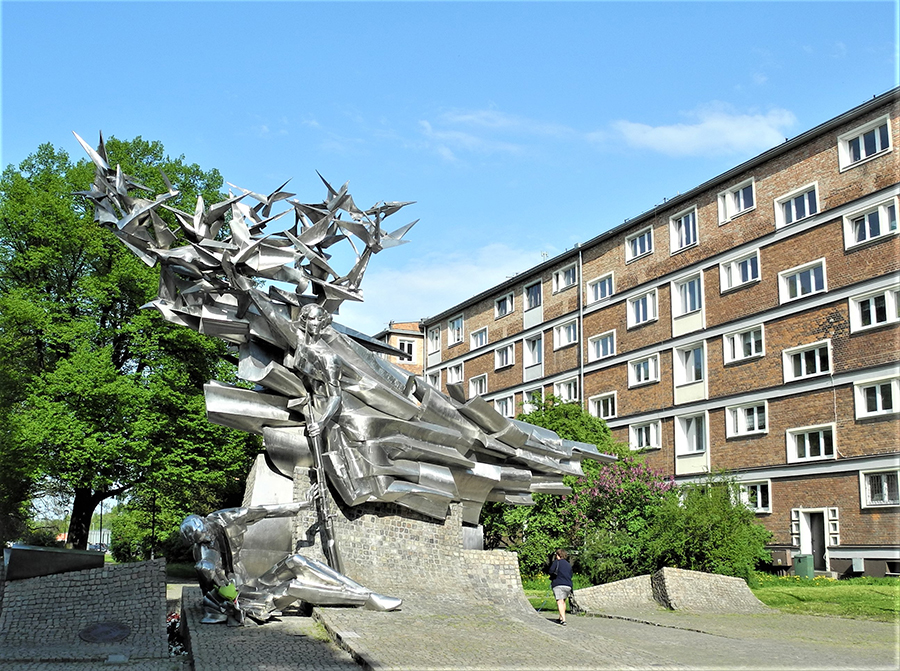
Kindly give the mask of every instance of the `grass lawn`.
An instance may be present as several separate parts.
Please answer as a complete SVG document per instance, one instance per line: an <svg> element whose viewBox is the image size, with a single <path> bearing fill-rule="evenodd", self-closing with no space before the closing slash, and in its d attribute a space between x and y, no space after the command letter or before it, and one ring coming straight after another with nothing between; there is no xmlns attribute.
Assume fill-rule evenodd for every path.
<svg viewBox="0 0 900 671"><path fill-rule="evenodd" d="M822 615L893 622L900 622L900 580L893 578L857 578L838 580L819 576L811 580L792 576L779 577L757 574L750 587L754 595L767 605L785 612L813 615Z"/></svg>

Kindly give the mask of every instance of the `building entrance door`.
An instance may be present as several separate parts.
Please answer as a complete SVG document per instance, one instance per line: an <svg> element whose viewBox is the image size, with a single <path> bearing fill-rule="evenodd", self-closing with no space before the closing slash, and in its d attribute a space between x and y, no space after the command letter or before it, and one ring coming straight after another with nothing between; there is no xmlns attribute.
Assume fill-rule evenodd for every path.
<svg viewBox="0 0 900 671"><path fill-rule="evenodd" d="M826 562L826 540L825 517L824 512L810 512L805 514L810 542L808 552L813 555L813 568L819 571L823 571L827 569Z"/></svg>

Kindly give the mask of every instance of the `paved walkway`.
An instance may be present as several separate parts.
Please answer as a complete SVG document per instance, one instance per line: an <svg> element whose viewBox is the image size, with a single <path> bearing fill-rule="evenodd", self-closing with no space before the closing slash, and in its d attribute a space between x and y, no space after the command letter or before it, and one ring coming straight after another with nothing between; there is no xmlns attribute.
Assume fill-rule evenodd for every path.
<svg viewBox="0 0 900 671"><path fill-rule="evenodd" d="M398 612L380 613L348 608L318 608L312 618L286 615L261 627L233 629L218 625L199 626L199 590L186 590L185 612L191 632L195 671L292 671L302 669L360 669L356 662L369 669L408 671L430 670L665 669L861 669L867 670L900 668L900 632L895 624L777 613L746 615L701 615L650 608L609 612L603 616L571 617L565 629L549 619L549 614L474 605L470 600L412 595ZM325 638L316 620L350 653L338 649Z"/></svg>

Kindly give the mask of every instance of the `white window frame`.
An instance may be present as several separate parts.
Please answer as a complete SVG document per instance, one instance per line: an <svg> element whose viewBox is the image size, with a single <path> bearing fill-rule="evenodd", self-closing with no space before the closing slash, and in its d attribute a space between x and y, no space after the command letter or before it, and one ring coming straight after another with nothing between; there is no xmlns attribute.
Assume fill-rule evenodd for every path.
<svg viewBox="0 0 900 671"><path fill-rule="evenodd" d="M555 294L577 285L578 281L578 274L576 264L572 263L554 272L552 277L553 293ZM568 282L567 275L570 270L572 274L572 280Z"/></svg>
<svg viewBox="0 0 900 671"><path fill-rule="evenodd" d="M765 356L765 329L763 323L747 329L743 329L723 335L723 353L724 365L747 361ZM746 334L752 334L758 330L760 331L760 336L759 341L762 348L760 352L753 352L748 355L743 355L743 340L741 337ZM739 349L741 356L733 356L732 351L737 352ZM754 349L757 341L754 337L752 341ZM740 337L740 341L736 340Z"/></svg>
<svg viewBox="0 0 900 671"><path fill-rule="evenodd" d="M892 130L889 115L884 115L838 136L838 146L839 166L840 172L855 167L892 151ZM875 130L876 150L871 154L865 156L861 155L859 159L853 160L850 146L854 139L861 138L871 130ZM887 126L887 147L882 146L882 139L877 129L886 124Z"/></svg>
<svg viewBox="0 0 900 671"><path fill-rule="evenodd" d="M897 235L900 230L898 223L898 217L900 217L900 205L896 196L871 206L855 211L843 216L845 250L859 247ZM868 236L863 240L858 240L855 233L856 223L859 219L867 219L873 214L878 214L879 224L884 230L876 235ZM893 220L891 220L891 210L893 214Z"/></svg>
<svg viewBox="0 0 900 671"><path fill-rule="evenodd" d="M484 327L472 332L470 335L470 349L473 350L478 349L487 345L489 341L488 336L488 327ZM484 342L480 344L476 342L483 333L484 338Z"/></svg>
<svg viewBox="0 0 900 671"><path fill-rule="evenodd" d="M494 407L497 412L503 416L509 418L515 417L515 409L514 396L510 395L494 399Z"/></svg>
<svg viewBox="0 0 900 671"><path fill-rule="evenodd" d="M704 283L704 272L699 272L678 279L671 282L671 306L673 318L677 318L703 311L705 306ZM685 310L682 304L682 287L696 281L698 287L696 296L699 303L697 307Z"/></svg>
<svg viewBox="0 0 900 671"><path fill-rule="evenodd" d="M815 294L828 292L828 285L826 263L825 258L823 257L813 261L779 272L778 276L779 292L779 302L782 304L802 299ZM805 272L810 271L819 266L821 267L822 281L822 288L814 288L805 293L798 293L796 296L790 297L790 278Z"/></svg>
<svg viewBox="0 0 900 671"><path fill-rule="evenodd" d="M818 182L817 181L805 185L781 196L774 201L775 227L780 228L794 225L799 222L807 219L821 212L821 208L819 200L819 193ZM793 210L795 202L800 196L807 196L804 200L804 206L805 212L802 217L797 217L796 213L792 213L791 221L788 223L785 213L785 205L790 204ZM815 193L812 201L815 207L816 212L809 212L809 199L807 194L811 192Z"/></svg>
<svg viewBox="0 0 900 671"><path fill-rule="evenodd" d="M675 456L696 455L703 454L707 452L709 448L709 429L708 412L705 411L700 413L693 413L689 415L675 416ZM702 445L698 448L696 444L690 444L691 437L697 435L695 427L691 429L691 436L687 432L686 422L702 419L703 424L700 438Z"/></svg>
<svg viewBox="0 0 900 671"><path fill-rule="evenodd" d="M495 300L494 311L495 319L499 319L513 313L515 309L514 296L513 292L510 292L505 295Z"/></svg>
<svg viewBox="0 0 900 671"><path fill-rule="evenodd" d="M859 471L860 503L862 508L881 508L896 507L900 506L900 497L898 500L881 503L871 501L871 493L869 481L869 476L882 475L894 475L898 482L898 488L900 488L900 469L880 469L876 470Z"/></svg>
<svg viewBox="0 0 900 671"><path fill-rule="evenodd" d="M487 374L480 374L482 375L475 376L469 379L469 397L473 398L476 396L482 396L487 393L488 388L487 383ZM481 387L481 391L477 390Z"/></svg>
<svg viewBox="0 0 900 671"><path fill-rule="evenodd" d="M760 249L756 249L751 252L742 254L727 261L722 262L719 266L720 284L720 295L760 282L761 274ZM745 280L741 278L741 264L755 259L756 276Z"/></svg>
<svg viewBox="0 0 900 671"><path fill-rule="evenodd" d="M657 420L655 421L638 423L629 425L629 445L631 450L636 451L640 450L661 449L661 422ZM642 445L638 445L638 433L649 436L649 443Z"/></svg>
<svg viewBox="0 0 900 671"><path fill-rule="evenodd" d="M459 314L447 320L447 343L448 347L455 345L462 342L464 337L464 327L465 323L463 314ZM460 323L458 327L453 326L456 322Z"/></svg>
<svg viewBox="0 0 900 671"><path fill-rule="evenodd" d="M660 382L660 358L658 353L630 360L627 362L628 370L628 387L632 388ZM638 379L638 366L643 370L647 370L648 375L647 379Z"/></svg>
<svg viewBox="0 0 900 671"><path fill-rule="evenodd" d="M707 364L706 341L700 341L685 346L681 346L673 349L673 369L674 384L676 387L704 382L708 377ZM699 349L702 357L700 378L694 379L687 374L689 370L685 359L688 355L693 358L694 354ZM695 368L692 364L690 370L692 376Z"/></svg>
<svg viewBox="0 0 900 671"><path fill-rule="evenodd" d="M428 373L426 376L426 382L433 387L440 389L441 381L441 372L439 371L435 373Z"/></svg>
<svg viewBox="0 0 900 671"><path fill-rule="evenodd" d="M630 235L625 237L625 254L626 264L652 254L654 250L654 236L653 227L651 226L640 230ZM632 250L632 242L647 235L648 248L642 251L636 249Z"/></svg>
<svg viewBox="0 0 900 671"><path fill-rule="evenodd" d="M585 303L590 304L608 300L615 292L614 277L614 273L610 272L596 278L587 283L587 289L588 297ZM594 296L595 293L600 293L595 289L601 285L608 285L610 291L604 296Z"/></svg>
<svg viewBox="0 0 900 671"><path fill-rule="evenodd" d="M441 351L441 336L440 332L441 330L439 326L428 329L428 354Z"/></svg>
<svg viewBox="0 0 900 671"><path fill-rule="evenodd" d="M854 382L855 419L861 419L885 416L900 413L900 376L893 375ZM869 410L866 390L870 388L876 388L876 395L880 408L873 411ZM887 409L883 408L884 401L883 386L888 386L891 397L891 408Z"/></svg>
<svg viewBox="0 0 900 671"><path fill-rule="evenodd" d="M626 316L627 328L632 328L644 325L658 320L658 300L657 289L653 289L629 299L627 302L627 314ZM636 305L645 297L647 300L647 318L641 321L637 321Z"/></svg>
<svg viewBox="0 0 900 671"><path fill-rule="evenodd" d="M569 346L578 342L578 319L572 319L554 327L553 331L554 347L554 351ZM569 329L572 325L575 329Z"/></svg>
<svg viewBox="0 0 900 671"><path fill-rule="evenodd" d="M523 391L522 413L527 414L535 410L536 406L532 403L534 395L538 396L540 401L543 402L544 394L544 390L542 386L529 389Z"/></svg>
<svg viewBox="0 0 900 671"><path fill-rule="evenodd" d="M397 356L398 360L403 363L412 364L416 363L416 353L415 340L408 338L398 338L398 349L405 352L403 349L403 345L409 345L409 352L404 356Z"/></svg>
<svg viewBox="0 0 900 671"><path fill-rule="evenodd" d="M523 288L523 305L524 311L532 310L541 306L542 304L542 282L538 281L527 285ZM537 295L538 299L537 304L531 305L529 299L529 288L538 287Z"/></svg>
<svg viewBox="0 0 900 671"><path fill-rule="evenodd" d="M613 391L607 393L596 395L589 398L588 407L589 414L604 420L615 418L617 414L618 407L617 392ZM601 404L605 401L612 400L612 412L604 414L601 410Z"/></svg>
<svg viewBox="0 0 900 671"><path fill-rule="evenodd" d="M463 363L453 365L446 367L446 375L447 385L462 382L464 379L464 368Z"/></svg>
<svg viewBox="0 0 900 671"><path fill-rule="evenodd" d="M762 513L772 513L772 495L771 480L766 480L752 481L742 482L738 483L739 487L741 501L745 506L757 514ZM766 497L768 500L768 505L760 505L759 489L763 487L766 489ZM757 503L754 505L751 499L751 489L757 488Z"/></svg>
<svg viewBox="0 0 900 671"><path fill-rule="evenodd" d="M578 377L572 377L554 383L554 395L564 402L576 402L580 400L578 384ZM573 395L567 392L563 393L564 389L570 389L574 391Z"/></svg>
<svg viewBox="0 0 900 671"><path fill-rule="evenodd" d="M837 458L838 448L837 444L836 423L825 424L791 428L786 431L786 436L787 458L788 463L803 463L807 462L833 460ZM815 457L809 456L800 457L797 453L797 436L802 435L808 435L812 433L820 433L824 435L825 431L831 431L832 449L832 455L821 454Z"/></svg>
<svg viewBox="0 0 900 671"><path fill-rule="evenodd" d="M738 438L747 436L767 434L769 429L769 416L768 401L764 400L759 402L725 407L726 438ZM758 419L754 420L755 428L749 430L746 425L746 411L750 409L757 418L761 407L764 427L760 429Z"/></svg>
<svg viewBox="0 0 900 671"><path fill-rule="evenodd" d="M588 343L588 361L591 362L616 355L616 330L614 329L589 338ZM598 344L603 340L608 340L612 343L608 354L601 354L596 351Z"/></svg>
<svg viewBox="0 0 900 671"><path fill-rule="evenodd" d="M697 246L699 243L699 223L698 210L695 204L683 210L669 218L670 244L670 253L675 254L684 250ZM692 223L692 230L693 238L683 241L682 228L680 228L681 223L689 216Z"/></svg>
<svg viewBox="0 0 900 671"><path fill-rule="evenodd" d="M849 305L851 332L856 332L879 328L900 321L900 284L888 288L849 298ZM884 300L885 321L873 321L869 324L863 324L862 309L862 303L868 303L880 297ZM877 306L869 305L870 317L877 317Z"/></svg>
<svg viewBox="0 0 900 671"><path fill-rule="evenodd" d="M523 339L523 363L525 367L529 367L541 364L543 363L543 333L539 333L539 334L529 337ZM537 348L533 349L528 344L535 341L539 343ZM537 353L536 360L531 356L533 352Z"/></svg>
<svg viewBox="0 0 900 671"><path fill-rule="evenodd" d="M833 368L832 343L830 338L796 347L786 349L782 351L784 381L786 383L798 380L803 380L833 374ZM799 375L794 374L793 357L797 355L801 355L807 352L816 351L815 358L817 368L821 362L821 355L819 352L822 348L826 349L828 368L811 373L804 372ZM805 364L806 359L802 357L800 358L801 365Z"/></svg>
<svg viewBox="0 0 900 671"><path fill-rule="evenodd" d="M751 177L718 194L718 215L719 225L725 224L737 217L756 208L755 180ZM746 205L742 202L737 201L744 201L746 190L749 186L750 190L750 196L753 204Z"/></svg>
<svg viewBox="0 0 900 671"><path fill-rule="evenodd" d="M494 365L496 370L509 367L515 365L514 346L511 342L510 344L500 347L494 350ZM500 362L506 352L506 362Z"/></svg>

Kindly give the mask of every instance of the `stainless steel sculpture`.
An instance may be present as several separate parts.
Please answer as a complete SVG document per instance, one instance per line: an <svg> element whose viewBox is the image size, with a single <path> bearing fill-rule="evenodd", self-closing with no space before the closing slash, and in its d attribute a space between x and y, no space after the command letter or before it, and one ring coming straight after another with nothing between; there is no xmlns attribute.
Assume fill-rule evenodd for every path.
<svg viewBox="0 0 900 671"><path fill-rule="evenodd" d="M480 397L466 399L462 384L448 385L449 397L419 378L389 363L372 352L397 352L331 320L344 300L362 300L361 281L372 254L400 244L415 221L386 234L383 221L410 203L381 202L364 211L357 207L345 185L336 190L323 179L328 194L322 203L306 204L293 199L283 185L267 196L239 188L224 201L207 206L200 197L192 214L165 204L179 193L173 189L150 198L144 187L108 163L102 139L96 151L75 134L96 166L95 184L84 195L95 204L96 220L111 227L118 238L148 265L161 264L158 298L151 303L167 320L225 340L236 349L239 377L258 385L252 390L211 382L205 388L208 416L213 422L262 435L269 459L288 478L297 466L314 468L319 485L314 492L325 556L331 568L340 573L341 563L329 516L324 511L326 483L348 507L367 502L393 502L439 521L446 518L451 502L460 502L464 524L477 525L483 503L489 500L529 505L532 492L566 494L563 475L581 475L581 459L614 460L587 444L561 439L554 432L504 417ZM343 275L332 267L328 249L340 242L348 242L356 259L351 269ZM177 237L160 216L161 210L172 213L187 244L173 248ZM292 212L294 220L280 232L264 232L271 223ZM282 200L290 208L273 215L273 207ZM275 283L292 285L290 292Z"/></svg>

